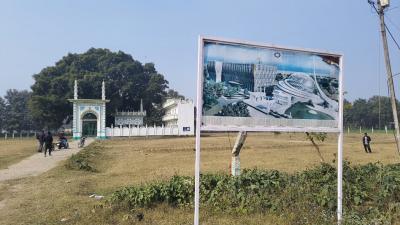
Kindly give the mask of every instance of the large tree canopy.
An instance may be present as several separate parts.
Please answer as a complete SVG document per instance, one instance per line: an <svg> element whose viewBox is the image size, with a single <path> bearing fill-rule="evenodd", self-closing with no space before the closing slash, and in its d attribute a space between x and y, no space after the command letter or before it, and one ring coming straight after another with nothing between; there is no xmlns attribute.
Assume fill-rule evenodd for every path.
<svg viewBox="0 0 400 225"><path fill-rule="evenodd" d="M33 118L41 125L51 128L56 128L62 124L62 121L72 115L72 104L68 102L68 99L73 98L73 90L74 80L77 79L79 84L79 98L101 98L101 83L104 79L106 83L106 98L112 100L107 105L107 125L113 124L113 116L116 110L138 110L140 106L140 99L143 99L143 104L148 114L145 122L151 124L155 123L160 125L162 112L160 107L166 95L166 90L168 87L168 81L163 78L165 77L157 72L153 63L149 63L143 64L133 59L132 56L121 51L117 52L112 52L107 49L97 49L93 48L82 54L69 54L64 57L53 66L45 68L39 73L34 75L35 84L31 87L33 92L30 104Z"/></svg>

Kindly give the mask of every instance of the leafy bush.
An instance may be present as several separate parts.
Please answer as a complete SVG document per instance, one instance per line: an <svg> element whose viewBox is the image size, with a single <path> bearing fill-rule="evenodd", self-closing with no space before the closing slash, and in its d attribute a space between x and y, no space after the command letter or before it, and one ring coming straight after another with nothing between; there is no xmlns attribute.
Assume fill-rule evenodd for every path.
<svg viewBox="0 0 400 225"><path fill-rule="evenodd" d="M160 182L147 185L139 186L126 187L113 193L111 197L111 202L120 204L129 208L142 207L147 207L152 206L157 203L167 202L168 203L175 206L180 205L184 205L193 201L194 195L193 196L194 181L191 177L173 176L169 182Z"/></svg>
<svg viewBox="0 0 400 225"><path fill-rule="evenodd" d="M81 170L93 172L97 172L93 165L92 160L93 156L97 155L103 148L100 144L96 143L94 143L87 147L86 147L76 154L73 154L66 162L65 166L67 169L74 170Z"/></svg>
<svg viewBox="0 0 400 225"><path fill-rule="evenodd" d="M241 176L234 177L224 174L206 174L201 176L200 193L201 203L207 210L231 213L271 213L284 217L289 224L333 224L336 218L337 194L337 176L335 167L324 163L314 168L293 174L289 174L273 170L262 170L256 169L244 170ZM375 163L353 166L345 161L344 166L344 206L344 224L389 224L400 219L400 164L386 165ZM168 181L154 183L138 186L126 187L113 193L109 199L113 206L127 207L130 209L140 207L151 207L160 203L167 203L173 206L192 206L194 194L194 181L193 177L175 176Z"/></svg>

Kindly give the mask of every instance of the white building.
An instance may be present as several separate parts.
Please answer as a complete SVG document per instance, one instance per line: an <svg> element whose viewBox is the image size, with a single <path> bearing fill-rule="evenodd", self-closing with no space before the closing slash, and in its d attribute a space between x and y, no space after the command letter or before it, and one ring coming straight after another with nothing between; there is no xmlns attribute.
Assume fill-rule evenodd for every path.
<svg viewBox="0 0 400 225"><path fill-rule="evenodd" d="M254 92L265 92L266 87L272 86L277 84L276 79L275 81L277 71L277 67L259 63L254 65L254 72L253 70L254 76Z"/></svg>
<svg viewBox="0 0 400 225"><path fill-rule="evenodd" d="M165 114L162 119L164 123L165 127L177 127L180 135L194 135L194 106L193 101L189 100L173 99L168 99L163 105L163 109L165 110Z"/></svg>

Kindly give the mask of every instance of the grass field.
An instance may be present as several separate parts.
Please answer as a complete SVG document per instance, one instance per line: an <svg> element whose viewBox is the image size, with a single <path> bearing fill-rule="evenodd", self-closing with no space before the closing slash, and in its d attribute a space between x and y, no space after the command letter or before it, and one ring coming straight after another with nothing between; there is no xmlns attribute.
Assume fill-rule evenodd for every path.
<svg viewBox="0 0 400 225"><path fill-rule="evenodd" d="M37 152L37 142L35 139L31 138L26 138L28 139L10 139L6 140L2 139L0 141L0 169L2 169L6 168L10 165L15 163Z"/></svg>
<svg viewBox="0 0 400 225"><path fill-rule="evenodd" d="M103 201L98 201L88 197L92 193L107 195L123 186L167 179L175 174L192 176L194 172L194 137L181 138L147 139L143 138L115 139L97 142L91 146L95 153L88 152L91 164L98 172L93 172L69 170L62 165L40 176L0 183L0 225L27 224L192 224L194 211L190 208L174 208L164 205L142 210L145 219L141 223L137 221L135 216L137 212L115 211L104 207ZM241 168L267 168L290 172L294 172L315 166L321 162L315 150L303 134L250 133L247 139L241 154ZM360 134L345 135L344 157L353 164L361 164L370 162L395 163L399 162L400 158L395 149L393 135L379 134L371 134L373 154L366 154L362 147ZM207 135L202 138L202 155L201 164L202 172L212 172L221 171L229 174L230 158L230 149L234 143L236 134L219 134ZM262 214L235 216L228 214L210 212L206 209L201 209L201 218L202 224L285 224L285 215L277 216ZM326 162L333 163L337 149L337 138L330 134L327 140L319 145Z"/></svg>

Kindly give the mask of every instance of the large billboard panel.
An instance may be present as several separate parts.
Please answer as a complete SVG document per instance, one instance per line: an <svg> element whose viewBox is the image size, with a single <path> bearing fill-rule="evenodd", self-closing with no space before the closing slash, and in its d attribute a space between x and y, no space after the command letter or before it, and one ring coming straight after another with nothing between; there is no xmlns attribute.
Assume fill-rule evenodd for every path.
<svg viewBox="0 0 400 225"><path fill-rule="evenodd" d="M199 59L200 74L199 85L202 105L201 106L202 117L201 130L237 130L260 131L330 131L335 132L339 130L339 118L341 107L339 93L341 89L341 55L323 52L279 47L218 39L200 38Z"/></svg>

